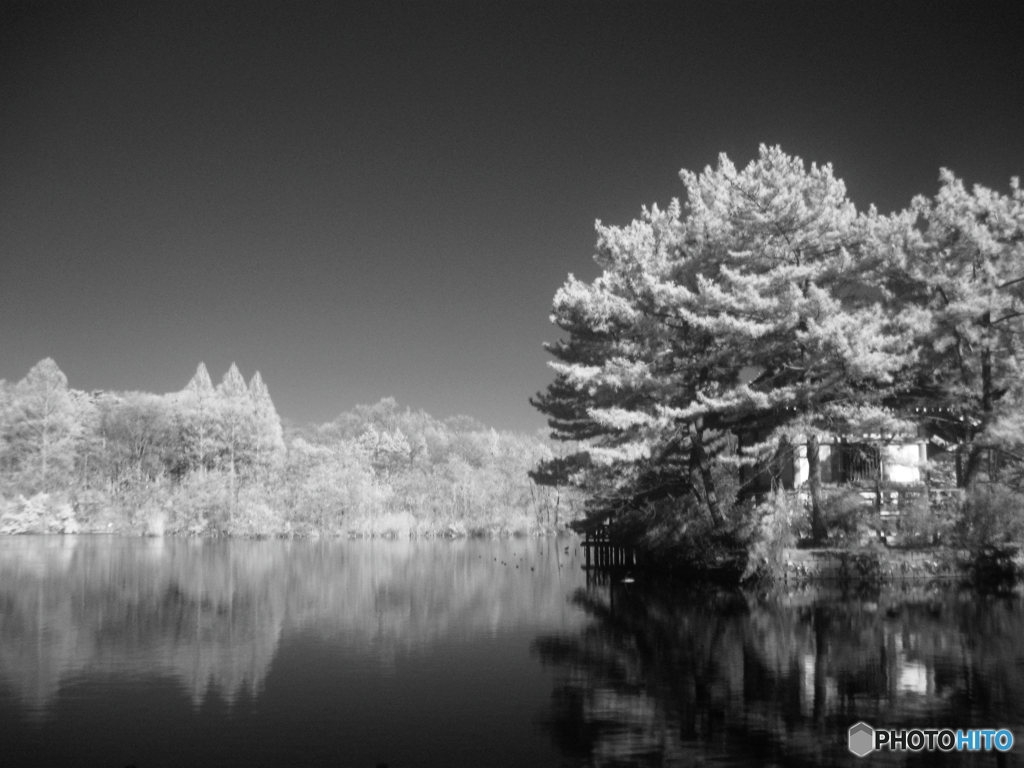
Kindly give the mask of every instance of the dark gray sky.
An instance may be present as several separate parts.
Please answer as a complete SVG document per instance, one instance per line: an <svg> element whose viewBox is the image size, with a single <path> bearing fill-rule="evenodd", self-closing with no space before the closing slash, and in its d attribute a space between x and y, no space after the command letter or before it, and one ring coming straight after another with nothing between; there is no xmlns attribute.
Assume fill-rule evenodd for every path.
<svg viewBox="0 0 1024 768"><path fill-rule="evenodd" d="M282 415L299 423L324 420L387 395L440 417L463 412L493 426L533 431L545 423L526 401L552 378L541 343L558 335L548 321L551 298L570 272L593 278L594 219L625 225L646 205L683 195L678 169L702 169L724 151L739 165L755 157L758 143L777 144L808 161L832 162L858 207L903 208L914 193L934 194L941 165L967 179L1006 191L1010 176L1024 174L1024 3L899 4L894 2L444 3L186 2L0 2L0 378L17 381L42 357L54 357L76 389L180 390L201 360L217 380L233 360L247 377L259 368Z"/></svg>

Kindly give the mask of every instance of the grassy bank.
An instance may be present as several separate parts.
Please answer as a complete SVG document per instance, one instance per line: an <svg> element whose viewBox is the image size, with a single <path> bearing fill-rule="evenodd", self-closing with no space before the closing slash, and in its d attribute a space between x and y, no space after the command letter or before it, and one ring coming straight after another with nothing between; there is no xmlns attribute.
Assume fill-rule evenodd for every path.
<svg viewBox="0 0 1024 768"><path fill-rule="evenodd" d="M790 549L785 551L780 581L788 586L797 586L810 583L873 584L913 581L941 581L980 586L1010 586L1020 581L1024 575L1024 553L1018 543L972 549L942 547L913 550L890 549L877 547L841 550L833 549Z"/></svg>
<svg viewBox="0 0 1024 768"><path fill-rule="evenodd" d="M630 548L649 573L677 579L739 583L800 583L805 582L868 583L918 579L942 579L975 584L1009 584L1024 580L1024 555L1020 552L1024 536L1024 495L991 485L957 497L954 504L929 505L925 497L917 504L882 514L873 504L866 504L859 494L841 490L825 500L823 520L826 533L821 544L813 545L808 508L797 495L780 493L760 501L751 500L726 506L725 520L717 525L680 503L618 514L594 534L610 536L617 546Z"/></svg>

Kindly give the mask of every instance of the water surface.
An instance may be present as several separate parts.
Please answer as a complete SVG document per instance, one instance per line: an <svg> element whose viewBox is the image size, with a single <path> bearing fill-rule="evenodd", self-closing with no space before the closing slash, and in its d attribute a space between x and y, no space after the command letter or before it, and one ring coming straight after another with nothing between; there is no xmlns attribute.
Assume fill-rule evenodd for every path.
<svg viewBox="0 0 1024 768"><path fill-rule="evenodd" d="M1021 745L998 763L995 755L877 754L862 762L846 750L846 729L859 720L893 727L1007 727L1024 740L1024 603L1018 595L986 595L938 586L906 585L866 594L821 590L771 594L612 582L588 585L576 540L306 541L229 541L87 537L0 537L0 766L87 766L409 766L862 765L866 763L1015 764Z"/></svg>
<svg viewBox="0 0 1024 768"><path fill-rule="evenodd" d="M95 537L0 537L0 765L43 766L322 765L556 765L559 749L537 725L549 702L554 674L531 653L538 634L579 629L585 617L567 598L584 583L574 540L339 541L215 541L196 539L126 539Z"/></svg>

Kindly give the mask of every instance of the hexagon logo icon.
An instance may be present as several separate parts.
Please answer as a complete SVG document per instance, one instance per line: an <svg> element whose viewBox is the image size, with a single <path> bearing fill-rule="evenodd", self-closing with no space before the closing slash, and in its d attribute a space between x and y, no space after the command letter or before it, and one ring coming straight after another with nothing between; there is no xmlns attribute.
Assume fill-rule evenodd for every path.
<svg viewBox="0 0 1024 768"><path fill-rule="evenodd" d="M859 757L864 757L874 750L874 729L869 725L863 722L858 722L849 729L848 736L848 746L850 751Z"/></svg>

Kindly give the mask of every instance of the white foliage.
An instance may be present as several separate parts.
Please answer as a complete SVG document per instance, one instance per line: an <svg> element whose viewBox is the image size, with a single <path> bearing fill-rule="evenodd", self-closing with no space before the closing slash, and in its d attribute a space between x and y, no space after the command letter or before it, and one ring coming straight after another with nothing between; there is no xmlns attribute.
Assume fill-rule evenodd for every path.
<svg viewBox="0 0 1024 768"><path fill-rule="evenodd" d="M632 462L651 455L651 444L677 437L686 422L703 417L727 423L729 419L806 412L843 403L856 408L868 385L887 385L911 357L909 327L921 318L902 318L881 303L869 303L857 282L871 281L866 271L879 257L863 244L865 230L888 234L887 247L895 249L893 232L874 216L860 217L829 165L809 167L775 147L761 147L758 158L740 171L722 154L716 168L680 173L687 190L685 205L674 199L664 211L653 205L624 228L597 224L597 262L604 272L589 285L571 277L556 295L552 319L570 334L570 339L547 347L558 359L551 365L587 402L586 416L605 434L589 449L594 460ZM740 383L740 370L755 367L763 373L754 383Z"/></svg>

